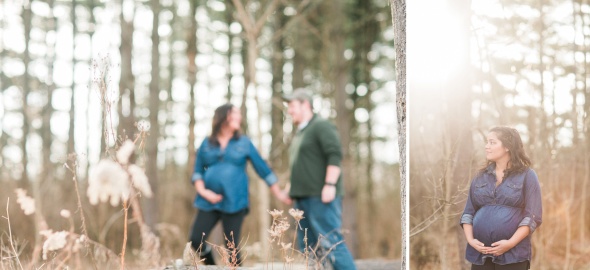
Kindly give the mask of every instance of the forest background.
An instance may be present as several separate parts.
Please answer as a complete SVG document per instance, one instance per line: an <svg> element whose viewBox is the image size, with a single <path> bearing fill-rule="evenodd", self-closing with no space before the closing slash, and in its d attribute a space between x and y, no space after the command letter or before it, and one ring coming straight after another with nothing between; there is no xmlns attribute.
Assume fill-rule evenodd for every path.
<svg viewBox="0 0 590 270"><path fill-rule="evenodd" d="M90 205L86 194L88 173L100 159L112 157L125 138L139 137L136 163L144 169L155 196L141 198L145 222L160 239L162 261L181 256L195 212L192 203L195 192L189 181L196 147L209 133L214 108L228 101L241 107L244 117L243 132L249 136L278 175L283 187L288 181L288 162L286 152L293 128L280 97L298 87L309 87L317 96L314 102L319 114L334 121L340 133L344 152L343 169L346 193L343 216L347 242L356 258L397 258L401 257L400 201L395 92L393 32L390 7L386 0L308 1L271 0L249 1L186 0L40 1L0 1L0 185L0 209L7 209L13 234L23 260L31 259L34 247L41 242L39 218L43 217L54 231L69 229L68 221L59 215L62 209L71 210L77 233L82 226L80 216L84 214L88 237L119 255L124 231L123 210L106 203ZM243 228L249 250L264 250L271 219L266 210L287 208L269 197L269 191L256 175L251 174L251 209ZM27 216L18 208L15 191L20 187L35 199L36 214ZM131 222L129 226L128 256L136 255L141 246L140 229ZM8 248L8 223L3 221L0 225L3 247ZM211 241L221 244L223 240L218 229ZM76 189L80 195L82 213L78 211ZM250 255L250 261L263 260L254 253Z"/></svg>
<svg viewBox="0 0 590 270"><path fill-rule="evenodd" d="M466 243L459 219L464 207L470 182L479 168L484 164L485 136L492 126L505 125L515 127L520 133L540 181L543 197L543 224L532 235L533 245L532 269L590 269L590 225L590 89L589 85L590 57L590 7L587 1L518 0L500 1L420 1L413 1L408 9L408 70L410 130L410 225L411 269L470 269L464 258Z"/></svg>

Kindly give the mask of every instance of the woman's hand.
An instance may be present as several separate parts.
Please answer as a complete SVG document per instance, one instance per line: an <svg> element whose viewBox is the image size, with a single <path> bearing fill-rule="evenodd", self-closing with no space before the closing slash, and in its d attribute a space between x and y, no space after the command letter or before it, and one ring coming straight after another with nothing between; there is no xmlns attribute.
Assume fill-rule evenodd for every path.
<svg viewBox="0 0 590 270"><path fill-rule="evenodd" d="M468 243L475 249L479 252L483 254L491 254L490 251L491 248L489 247L485 247L485 244L476 239L472 238Z"/></svg>
<svg viewBox="0 0 590 270"><path fill-rule="evenodd" d="M223 196L212 191L208 189L204 189L198 194L200 195L205 199L211 203L214 204L216 204L222 201L223 200Z"/></svg>
<svg viewBox="0 0 590 270"><path fill-rule="evenodd" d="M200 179L195 181L194 185L197 192L199 196L201 196L206 200L213 204L219 203L219 202L223 200L223 196L205 188L204 180Z"/></svg>
<svg viewBox="0 0 590 270"><path fill-rule="evenodd" d="M279 183L272 184L270 188L274 196L280 201L285 204L290 205L292 204L292 200L289 196L288 193L288 189L282 190L280 188L278 184Z"/></svg>
<svg viewBox="0 0 590 270"><path fill-rule="evenodd" d="M515 246L511 241L507 240L501 240L491 244L492 248L489 249L489 252L494 256L499 256L505 253L509 250L513 248Z"/></svg>
<svg viewBox="0 0 590 270"><path fill-rule="evenodd" d="M292 204L292 200L288 195L288 194L283 191L282 190L279 194L275 194L275 196L278 200L287 205L291 205Z"/></svg>

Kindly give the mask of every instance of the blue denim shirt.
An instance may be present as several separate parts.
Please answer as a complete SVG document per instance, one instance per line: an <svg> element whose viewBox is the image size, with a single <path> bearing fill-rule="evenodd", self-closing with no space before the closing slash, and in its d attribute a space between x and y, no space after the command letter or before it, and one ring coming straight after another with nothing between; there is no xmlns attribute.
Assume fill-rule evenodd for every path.
<svg viewBox="0 0 590 270"><path fill-rule="evenodd" d="M212 145L206 137L197 151L192 182L202 179L206 188L223 196L223 200L216 204L212 204L201 196L197 195L194 201L194 206L199 209L207 211L218 210L227 213L235 213L249 207L248 177L246 171L247 160L250 160L256 172L269 186L277 182L277 178L265 161L264 161L251 141L248 137L242 135L236 138L232 138L227 145L225 149L222 150L219 145Z"/></svg>
<svg viewBox="0 0 590 270"><path fill-rule="evenodd" d="M466 259L473 264L483 265L487 257L491 258L494 263L501 265L516 263L531 260L531 235L542 222L542 205L540 185L536 173L530 168L523 172L511 175L505 178L500 185L496 186L495 164L491 164L484 172L479 174L472 182L464 211L459 224L473 224L473 237L489 247L494 242L505 239L509 240L520 226L529 226L530 234L514 247L500 256L494 256L490 254L481 254L467 243Z"/></svg>

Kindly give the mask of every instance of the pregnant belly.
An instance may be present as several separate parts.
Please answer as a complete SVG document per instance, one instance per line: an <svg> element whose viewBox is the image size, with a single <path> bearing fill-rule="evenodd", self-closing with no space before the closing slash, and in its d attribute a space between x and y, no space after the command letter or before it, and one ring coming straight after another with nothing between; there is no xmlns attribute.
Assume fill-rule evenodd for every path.
<svg viewBox="0 0 590 270"><path fill-rule="evenodd" d="M497 241L510 238L514 234L523 218L521 209L499 205L487 205L477 211L473 221L473 234L475 239L477 239L488 246Z"/></svg>

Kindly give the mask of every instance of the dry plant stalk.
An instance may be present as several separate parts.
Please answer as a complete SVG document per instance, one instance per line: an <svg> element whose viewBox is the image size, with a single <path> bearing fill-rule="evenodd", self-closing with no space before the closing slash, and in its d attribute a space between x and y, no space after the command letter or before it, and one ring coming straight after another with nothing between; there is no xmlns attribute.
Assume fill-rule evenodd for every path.
<svg viewBox="0 0 590 270"><path fill-rule="evenodd" d="M85 218L82 206L82 203L80 195L78 183L77 174L78 163L77 156L75 153L71 153L68 158L68 159L65 164L64 162L64 167L72 173L72 180L74 184L75 191L77 198L77 211L79 212L81 221L81 227L83 235L87 236L88 238L88 232L87 230ZM71 162L74 163L70 166L67 162Z"/></svg>
<svg viewBox="0 0 590 270"><path fill-rule="evenodd" d="M342 244L343 240L334 244L327 249L319 244L327 237L320 235L315 247L311 247L308 245L307 228L302 228L300 222L304 217L304 212L297 209L290 209L289 214L293 217L295 226L296 228L292 243L287 243L283 242L284 237L290 225L286 217L282 218L283 210L275 210L272 211L268 210L268 213L273 217L273 221L269 230L270 237L268 240L271 247L267 255L267 261L266 268L268 269L268 263L272 261L272 252L273 242L281 250L281 254L284 262L284 267L292 268L292 265L295 260L295 252L304 257L306 268L307 270L311 262L316 264L316 269L323 269L322 265L329 255L337 245ZM294 247L297 237L297 229L304 229L304 236L303 240L304 244L303 252L298 251Z"/></svg>
<svg viewBox="0 0 590 270"><path fill-rule="evenodd" d="M105 153L108 153L109 147L109 138L113 137L112 140L116 142L115 130L112 125L113 124L112 117L112 107L115 103L117 99L115 94L113 92L109 92L109 87L108 86L111 80L109 72L110 64L110 59L108 55L102 56L99 60L93 59L92 62L93 78L91 83L96 87L99 97L100 103L103 108L103 115L104 127L103 131L105 143ZM109 122L109 125L106 124L108 118Z"/></svg>
<svg viewBox="0 0 590 270"><path fill-rule="evenodd" d="M21 263L19 258L19 254L16 250L12 236L11 223L10 224L9 206L9 202L10 198L7 198L6 215L8 216L4 217L7 221L8 225L9 241L12 249L13 255L17 262L21 270L23 270L24 269Z"/></svg>
<svg viewBox="0 0 590 270"><path fill-rule="evenodd" d="M79 214L81 222L81 227L82 233L87 239L89 238L88 233L84 211L82 206L82 202L79 190L77 174L78 166L78 157L76 153L70 153L66 161L63 166L72 173L72 180L74 184L74 189L76 194L77 202L77 211ZM96 260L93 253L90 253L90 257L93 263L92 264L95 270L98 270ZM87 241L84 241L85 247L89 248ZM70 162L73 164L69 165L69 163Z"/></svg>
<svg viewBox="0 0 590 270"><path fill-rule="evenodd" d="M219 245L214 244L210 242L206 241L205 242L215 249L220 256L223 264L227 267L233 270L238 268L243 261L249 256L244 250L244 245L248 242L248 238L240 240L240 245L236 245L232 230L230 234L231 240L225 235L224 236L226 243L227 248ZM202 242L199 248L200 250L204 242ZM238 253L242 253L242 255L238 257ZM200 262L204 261L204 259L201 259Z"/></svg>
<svg viewBox="0 0 590 270"><path fill-rule="evenodd" d="M189 264L196 267L197 270L198 268L199 263L204 261L204 259L199 259L203 245L203 242L200 243L199 248L195 251L193 251L192 246L192 242L189 241L185 246L185 248L183 252L183 260L184 264Z"/></svg>
<svg viewBox="0 0 590 270"><path fill-rule="evenodd" d="M110 203L114 206L119 205L119 200L123 202L124 220L123 245L121 255L121 270L125 267L125 257L128 227L128 210L130 206L133 210L132 214L134 219L138 224L142 241L141 257L151 264L159 261L159 252L160 242L158 238L145 223L138 198L140 193L148 197L153 195L147 178L142 168L134 164L129 164L130 157L136 149L135 145L139 142L139 149L143 149L149 124L145 123L136 123L139 132L132 141L127 139L127 134L117 140L113 126L112 115L112 108L118 98L115 94L109 91L110 76L108 72L110 67L110 60L107 54L99 60L93 60L94 78L92 83L97 89L101 106L103 107L105 153L109 154L110 158L102 160L97 167L102 165L101 170L96 177L110 180L105 183L98 183L95 189L103 188L97 192L89 186L88 192L91 203L96 204L99 199L104 202L110 197ZM120 143L115 157L109 151L109 137L114 141L114 148ZM115 177L108 175L115 173ZM115 178L114 182L108 178Z"/></svg>
<svg viewBox="0 0 590 270"><path fill-rule="evenodd" d="M128 208L127 201L123 201L124 221L124 226L123 239L121 255L121 270L124 270L125 266L125 256L127 240L128 232Z"/></svg>

